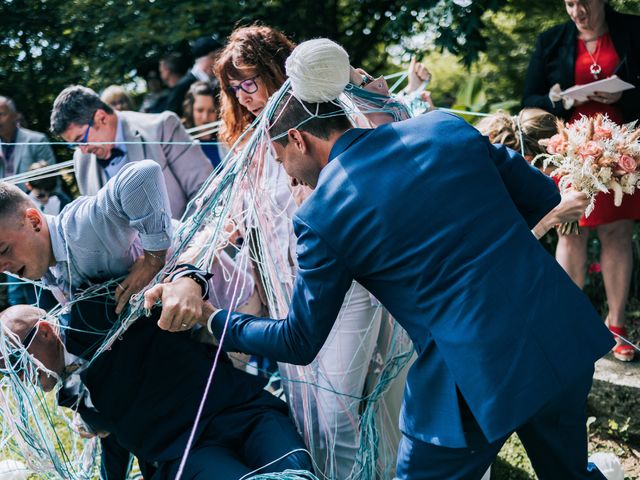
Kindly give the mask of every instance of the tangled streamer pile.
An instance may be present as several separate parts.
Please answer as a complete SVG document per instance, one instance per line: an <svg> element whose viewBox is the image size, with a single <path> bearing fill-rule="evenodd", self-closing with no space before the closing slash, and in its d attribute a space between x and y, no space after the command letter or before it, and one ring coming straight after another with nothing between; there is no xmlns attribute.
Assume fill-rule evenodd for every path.
<svg viewBox="0 0 640 480"><path fill-rule="evenodd" d="M164 266L148 287L162 281L185 255L193 265L208 270L217 262L228 286L232 309L248 294L238 272L252 272L260 285L267 314L274 318L285 318L292 292L295 269L290 259L290 252L274 247L275 227L297 207L296 199L304 199L305 191L295 191L284 201L277 196L278 182L289 183L270 153L269 127L280 101L297 101L291 95L291 82L287 81L232 148L222 164L207 181L187 208L188 212L175 232L171 252ZM0 384L0 411L3 429L0 447L5 457L20 458L42 478L95 479L99 447L96 439L82 439L78 433L71 410L58 407L53 396L47 396L37 387L36 362L7 330L0 333L0 352L4 358L13 358L5 366ZM360 425L359 449L350 479L389 478L396 458L391 446L398 444L379 420L385 414L385 393L392 382L405 371L413 352L411 343L405 333L382 308L378 307L387 342L377 348L367 381L366 393L360 398L344 397L344 402L362 402L362 412L352 422ZM313 364L306 367L280 365L280 379L291 406L296 405L295 420L320 470L329 470L333 459L319 456L322 441L310 425L319 420L314 416L317 388L328 388L322 384L323 370L321 365ZM408 118L411 110L397 100L347 84L331 100L342 107L356 126L367 126L372 115L386 115L393 121ZM132 298L128 309L119 319L95 354L94 359L116 342L132 323L146 314L141 293ZM48 320L63 330L64 322L60 320L75 302L91 299L102 301L118 278L75 294L73 302L58 306L48 313ZM314 478L303 472L285 472L280 474L254 477L287 479ZM234 257L235 266L229 268L221 259L222 251ZM241 244L234 243L233 239L238 233L246 240ZM343 80L337 79L334 87Z"/></svg>

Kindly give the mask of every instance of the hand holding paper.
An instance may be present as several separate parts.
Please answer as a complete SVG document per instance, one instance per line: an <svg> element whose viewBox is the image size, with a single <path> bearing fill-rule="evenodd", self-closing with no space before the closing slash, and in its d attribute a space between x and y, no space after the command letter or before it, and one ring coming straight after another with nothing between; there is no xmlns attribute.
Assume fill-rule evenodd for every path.
<svg viewBox="0 0 640 480"><path fill-rule="evenodd" d="M615 94L631 89L635 88L635 86L622 80L615 75L604 79L595 81L587 84L574 86L561 92L560 95L563 99L566 98L572 99L576 102L584 102L591 99L590 97L598 97L600 93ZM610 103L605 100L600 103ZM609 96L602 97L610 100Z"/></svg>

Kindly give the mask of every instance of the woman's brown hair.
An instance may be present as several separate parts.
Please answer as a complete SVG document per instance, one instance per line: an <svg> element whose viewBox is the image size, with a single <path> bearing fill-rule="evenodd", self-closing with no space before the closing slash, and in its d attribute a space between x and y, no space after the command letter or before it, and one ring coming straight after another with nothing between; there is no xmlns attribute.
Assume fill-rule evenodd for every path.
<svg viewBox="0 0 640 480"><path fill-rule="evenodd" d="M195 127L193 119L193 108L196 96L209 96L212 98L214 107L217 112L219 105L218 96L214 86L207 82L201 81L196 81L191 85L183 103L183 111L182 122L186 129Z"/></svg>
<svg viewBox="0 0 640 480"><path fill-rule="evenodd" d="M483 134L489 137L490 142L504 145L518 152L524 151L525 155L530 155L534 156L545 151L543 147L538 144L539 140L549 138L557 133L557 122L555 116L541 109L535 108L525 108L518 115L512 116L502 110L476 123L476 128ZM521 142L525 143L522 149Z"/></svg>
<svg viewBox="0 0 640 480"><path fill-rule="evenodd" d="M243 76L239 69L250 68L260 79L265 86L269 95L277 91L286 79L285 66L285 61L295 46L283 33L273 28L265 26L254 25L240 28L233 31L229 37L226 45L218 58L214 67L214 72L219 82L221 90L220 99L220 116L223 123L219 137L226 144L231 145L237 140L254 118L252 114L240 105L234 93L230 92L230 80L242 80Z"/></svg>

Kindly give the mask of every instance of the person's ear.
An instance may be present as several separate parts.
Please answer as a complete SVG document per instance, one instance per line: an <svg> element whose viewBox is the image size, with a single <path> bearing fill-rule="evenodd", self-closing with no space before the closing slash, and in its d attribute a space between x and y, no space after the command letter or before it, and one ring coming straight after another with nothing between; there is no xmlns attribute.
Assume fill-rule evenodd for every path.
<svg viewBox="0 0 640 480"><path fill-rule="evenodd" d="M109 116L109 114L105 111L101 109L97 109L95 113L93 119L93 127L95 130L99 130L103 126L107 125Z"/></svg>
<svg viewBox="0 0 640 480"><path fill-rule="evenodd" d="M42 225L43 220L38 209L34 208L27 208L25 212L25 218L27 226L32 229L37 233L41 231Z"/></svg>
<svg viewBox="0 0 640 480"><path fill-rule="evenodd" d="M42 338L49 341L57 337L54 327L50 323L41 320L39 325L38 330Z"/></svg>
<svg viewBox="0 0 640 480"><path fill-rule="evenodd" d="M289 142L293 144L300 152L300 153L304 153L308 150L308 146L305 138L301 131L294 129L290 129L287 133Z"/></svg>
<svg viewBox="0 0 640 480"><path fill-rule="evenodd" d="M50 353L44 353L42 354L48 357L55 357L59 355L64 355L64 346L58 334L56 327L46 321L41 320L38 329L39 343L45 351Z"/></svg>

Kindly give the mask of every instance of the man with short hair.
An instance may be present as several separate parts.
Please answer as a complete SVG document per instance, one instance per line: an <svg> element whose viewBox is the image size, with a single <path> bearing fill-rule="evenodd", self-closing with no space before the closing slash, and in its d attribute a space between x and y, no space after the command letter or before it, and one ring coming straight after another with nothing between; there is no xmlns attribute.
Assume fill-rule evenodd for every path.
<svg viewBox="0 0 640 480"><path fill-rule="evenodd" d="M18 113L15 103L11 98L0 96L0 178L9 177L29 171L34 163L42 161L49 165L54 164L56 160L48 138L44 134L21 127L18 122ZM9 304L13 304L24 297L25 285L12 277L8 277L9 281L6 289ZM20 184L21 189L26 190L25 186ZM0 286L3 291L5 286ZM1 274L0 279L5 278Z"/></svg>
<svg viewBox="0 0 640 480"><path fill-rule="evenodd" d="M42 280L45 286L50 289L61 304L73 298L78 288L124 276L116 292L118 311L123 309L130 297L147 284L164 264L165 253L171 244L172 226L170 216L169 202L160 167L154 162L148 160L126 165L95 197L79 197L57 216L44 214L23 191L10 184L0 181L0 270L31 280Z"/></svg>
<svg viewBox="0 0 640 480"><path fill-rule="evenodd" d="M168 108L168 100L179 81L188 74L189 66L188 60L179 52L169 52L161 57L158 64L158 71L159 79L165 88L161 93L148 107L147 113L160 113L166 110L174 111Z"/></svg>
<svg viewBox="0 0 640 480"><path fill-rule="evenodd" d="M191 85L197 81L204 81L212 85L216 82L213 73L213 68L218 52L223 46L220 42L211 36L204 36L194 40L191 50L192 55L195 60L194 64L190 70L172 86L171 90L168 96L165 108L181 116L183 115L183 104L187 93Z"/></svg>
<svg viewBox="0 0 640 480"><path fill-rule="evenodd" d="M182 474L183 479L204 479L236 480L252 472L269 474L289 469L312 471L312 466L302 440L289 417L286 404L263 389L267 379L247 374L233 367L226 354L219 355L213 385L207 397L203 397L217 349L209 345L195 342L187 331L175 335L156 327L157 312L152 313L152 318L141 318L130 326L109 349L96 356L96 350L108 336L117 318L111 301L105 298L104 302L93 300L75 303L71 308L69 327L62 340L56 329L45 320L45 311L26 305L12 307L0 313L0 334L15 345L15 352L28 352L54 375L38 368L38 383L44 391L52 391L60 380L67 378L65 357L71 356L81 363L79 375L88 392L75 407L88 424L102 432L102 445L121 460L123 449L136 455L141 465L156 470L153 478L162 479L175 478L187 446L196 415L201 415ZM125 480L128 462L117 461L105 468L104 450L101 480Z"/></svg>
<svg viewBox="0 0 640 480"><path fill-rule="evenodd" d="M33 163L40 161L45 161L49 164L55 164L55 157L52 149L48 142L46 135L18 126L18 113L14 101L8 97L0 96L0 178L16 175L28 171Z"/></svg>
<svg viewBox="0 0 640 480"><path fill-rule="evenodd" d="M77 85L64 89L55 100L51 116L51 131L76 147L74 155L75 173L81 195L94 195L126 164L147 159L157 162L162 169L174 218L181 219L188 203L194 196L213 170L211 165L200 146L192 141L176 115L170 112L159 114L147 114L129 111L117 112L103 102L93 90Z"/></svg>
<svg viewBox="0 0 640 480"><path fill-rule="evenodd" d="M189 314L206 323L225 349L266 356L283 362L305 364L313 360L326 340L347 290L354 279L370 290L412 338L418 357L409 371L401 419L402 438L398 455L397 476L401 479L480 478L512 432L517 431L540 478L604 479L601 473L587 463L586 400L591 384L595 361L610 350L614 341L591 304L531 233L531 229L561 200L554 183L513 151L494 145L458 116L436 111L419 117L370 129L351 128L343 110L332 103L308 104L292 96L282 100L272 116L275 120L270 132L277 157L294 181L315 189L293 217L298 243L298 269L288 317L278 321L211 308L207 303ZM156 286L145 294L147 305L161 299L168 319L183 313L177 298L188 304L200 294L197 285L187 278Z"/></svg>

